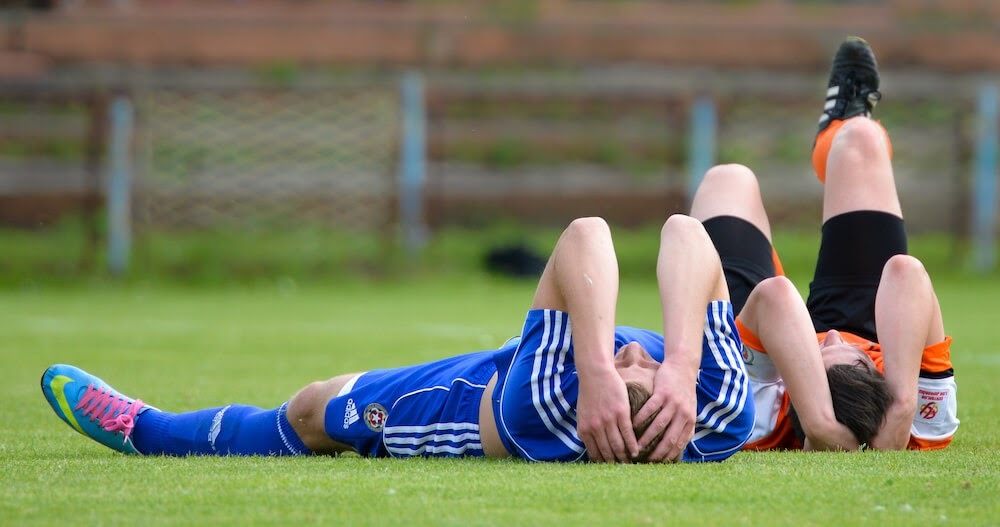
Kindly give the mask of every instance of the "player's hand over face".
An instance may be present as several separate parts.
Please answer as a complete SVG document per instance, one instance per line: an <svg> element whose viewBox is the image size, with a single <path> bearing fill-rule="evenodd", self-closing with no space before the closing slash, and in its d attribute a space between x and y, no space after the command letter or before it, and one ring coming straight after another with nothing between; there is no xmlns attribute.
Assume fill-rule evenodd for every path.
<svg viewBox="0 0 1000 527"><path fill-rule="evenodd" d="M625 383L614 369L580 378L580 389L577 405L577 430L586 447L590 460L600 462L629 462L638 451L637 442L631 425L630 410Z"/></svg>
<svg viewBox="0 0 1000 527"><path fill-rule="evenodd" d="M642 423L652 417L652 421L639 440L640 449L644 449L654 441L662 431L662 437L649 456L650 462L671 461L678 461L693 436L695 423L696 409L695 377L689 373L666 362L658 369L654 378L653 394L635 416L634 423Z"/></svg>

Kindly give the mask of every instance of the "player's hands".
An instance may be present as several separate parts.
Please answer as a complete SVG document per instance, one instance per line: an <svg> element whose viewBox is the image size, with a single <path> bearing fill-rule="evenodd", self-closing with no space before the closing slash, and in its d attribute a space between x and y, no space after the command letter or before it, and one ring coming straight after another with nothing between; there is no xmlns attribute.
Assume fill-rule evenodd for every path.
<svg viewBox="0 0 1000 527"><path fill-rule="evenodd" d="M639 440L640 449L646 449L662 431L664 433L649 456L650 462L671 461L678 461L693 436L695 423L696 411L695 372L689 372L684 368L665 362L657 371L654 378L653 393L634 418L634 423L642 423L652 417L652 421Z"/></svg>
<svg viewBox="0 0 1000 527"><path fill-rule="evenodd" d="M906 449L910 439L910 433L916 406L915 401L905 401L898 397L895 402L891 405L886 413L884 422L868 446L880 450L901 450ZM851 438L855 438L852 433Z"/></svg>
<svg viewBox="0 0 1000 527"><path fill-rule="evenodd" d="M630 462L639 450L632 426L627 391L624 382L613 368L601 372L591 373L585 378L581 376L579 394L577 404L577 431L586 447L590 460L600 462Z"/></svg>

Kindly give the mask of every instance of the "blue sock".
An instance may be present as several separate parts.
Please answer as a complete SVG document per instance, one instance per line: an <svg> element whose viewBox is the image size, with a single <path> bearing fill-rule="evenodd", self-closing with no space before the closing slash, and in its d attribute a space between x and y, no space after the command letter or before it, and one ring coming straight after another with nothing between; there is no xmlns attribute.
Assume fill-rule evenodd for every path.
<svg viewBox="0 0 1000 527"><path fill-rule="evenodd" d="M186 456L191 455L302 455L311 453L292 428L286 416L287 402L275 409L266 410L251 406L233 405L179 414L174 414L150 409L139 414L131 437L134 445L138 451L146 455Z"/></svg>

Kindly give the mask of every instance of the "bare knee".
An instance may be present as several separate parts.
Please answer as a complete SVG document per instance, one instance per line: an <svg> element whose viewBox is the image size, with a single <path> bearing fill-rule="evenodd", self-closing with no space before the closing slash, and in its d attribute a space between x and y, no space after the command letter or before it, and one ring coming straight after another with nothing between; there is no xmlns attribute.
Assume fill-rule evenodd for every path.
<svg viewBox="0 0 1000 527"><path fill-rule="evenodd" d="M750 168L740 164L722 164L714 166L707 171L702 182L702 186L711 187L718 190L724 190L728 192L748 193L747 192L759 193L759 184L756 176Z"/></svg>
<svg viewBox="0 0 1000 527"><path fill-rule="evenodd" d="M325 409L328 398L327 382L317 381L306 386L293 396L288 405L286 416L292 426L306 445L310 446L327 437L325 430Z"/></svg>
<svg viewBox="0 0 1000 527"><path fill-rule="evenodd" d="M846 121L837 133L831 148L856 150L868 153L881 152L886 150L885 133L880 124L868 118L854 118Z"/></svg>
<svg viewBox="0 0 1000 527"><path fill-rule="evenodd" d="M694 197L691 209L691 215L703 221L719 216L735 216L750 222L770 238L770 228L761 195L760 187L757 177L748 167L737 164L727 164L713 167L706 174Z"/></svg>

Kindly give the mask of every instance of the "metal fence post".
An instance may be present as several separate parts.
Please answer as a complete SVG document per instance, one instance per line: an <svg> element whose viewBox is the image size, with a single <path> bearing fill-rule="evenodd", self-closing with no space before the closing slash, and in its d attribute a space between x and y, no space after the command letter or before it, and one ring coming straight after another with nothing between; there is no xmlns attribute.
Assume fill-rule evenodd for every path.
<svg viewBox="0 0 1000 527"><path fill-rule="evenodd" d="M419 72L411 71L403 74L401 86L402 118L400 160L398 176L399 192L399 214L405 248L412 254L418 251L426 244L427 234L423 216L423 196L426 171L426 114L424 90L424 76Z"/></svg>
<svg viewBox="0 0 1000 527"><path fill-rule="evenodd" d="M996 85L983 85L979 92L977 117L978 121L975 152L975 163L971 201L973 205L972 221L974 251L973 256L973 264L976 271L985 272L993 270L996 264L996 232L997 210L998 145L998 90Z"/></svg>
<svg viewBox="0 0 1000 527"><path fill-rule="evenodd" d="M691 109L690 118L689 163L688 196L689 201L692 199L705 173L715 163L717 117L715 103L712 97L708 95L700 95L695 101Z"/></svg>
<svg viewBox="0 0 1000 527"><path fill-rule="evenodd" d="M106 191L108 231L108 268L113 275L120 276L127 272L131 242L131 211L130 207L131 181L131 142L133 122L133 106L126 96L116 96L111 104L109 114L110 138L108 150L109 169Z"/></svg>

